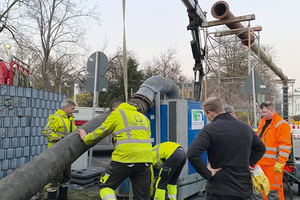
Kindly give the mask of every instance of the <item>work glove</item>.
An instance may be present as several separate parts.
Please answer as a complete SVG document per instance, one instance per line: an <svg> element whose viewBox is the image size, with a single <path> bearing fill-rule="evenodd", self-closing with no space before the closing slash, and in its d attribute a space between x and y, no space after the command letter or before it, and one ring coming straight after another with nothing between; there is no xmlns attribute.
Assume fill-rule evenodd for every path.
<svg viewBox="0 0 300 200"><path fill-rule="evenodd" d="M267 178L262 170L259 165L255 167L254 170L251 170L251 175L254 187L255 187L256 192L262 192L263 189L265 196L268 196L268 194L270 190L270 184L268 178Z"/></svg>
<svg viewBox="0 0 300 200"><path fill-rule="evenodd" d="M275 173L282 173L282 169L284 165L285 164L282 164L278 162L276 162L275 166L274 164L274 169Z"/></svg>
<svg viewBox="0 0 300 200"><path fill-rule="evenodd" d="M255 193L262 193L262 188L261 187L257 182L253 174L254 173L251 173L251 177L255 191L257 192Z"/></svg>

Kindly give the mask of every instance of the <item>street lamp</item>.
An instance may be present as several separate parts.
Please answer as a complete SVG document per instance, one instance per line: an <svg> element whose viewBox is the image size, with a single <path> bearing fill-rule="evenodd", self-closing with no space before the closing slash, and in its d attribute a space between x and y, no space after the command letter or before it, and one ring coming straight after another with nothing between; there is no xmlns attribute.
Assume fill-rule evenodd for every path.
<svg viewBox="0 0 300 200"><path fill-rule="evenodd" d="M8 54L8 63L10 59L10 52L11 46L8 44L4 44L4 46L7 50Z"/></svg>

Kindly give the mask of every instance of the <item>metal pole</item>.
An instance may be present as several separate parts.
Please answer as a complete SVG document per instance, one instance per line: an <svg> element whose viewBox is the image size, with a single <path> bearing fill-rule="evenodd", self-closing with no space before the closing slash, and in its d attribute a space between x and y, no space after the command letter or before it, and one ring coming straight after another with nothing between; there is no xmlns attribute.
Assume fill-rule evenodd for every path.
<svg viewBox="0 0 300 200"><path fill-rule="evenodd" d="M204 56L205 62L205 96L204 100L208 99L207 98L207 74L208 68L207 70L208 62L208 57L207 59L208 53L207 45L208 35L208 28L206 28L205 35L205 58Z"/></svg>
<svg viewBox="0 0 300 200"><path fill-rule="evenodd" d="M249 102L248 117L248 124L251 125L250 120L251 122L251 108L250 110L251 106L251 97L249 93ZM250 76L250 57L249 42L249 35L248 37L248 73ZM248 30L249 28L249 21L248 23Z"/></svg>
<svg viewBox="0 0 300 200"><path fill-rule="evenodd" d="M93 104L93 108L92 119L96 118L95 117L95 110L97 102L96 99L97 101L97 81L98 75L97 77L98 65L98 59L99 53L97 50L96 55L95 68L94 85L94 89ZM89 153L89 165L88 165L90 169L92 166L92 160L93 152L93 148L90 148Z"/></svg>
<svg viewBox="0 0 300 200"><path fill-rule="evenodd" d="M220 38L222 37L219 37L219 50L218 59L219 63L218 78L218 96L220 99L220 84L221 80L220 82L220 77L221 63L221 56L220 58L221 50L221 46L220 48L221 44L221 39Z"/></svg>
<svg viewBox="0 0 300 200"><path fill-rule="evenodd" d="M294 82L292 82L292 121L294 121Z"/></svg>
<svg viewBox="0 0 300 200"><path fill-rule="evenodd" d="M252 79L253 95L253 121L254 119L253 128L257 129L255 128L257 128L256 113L256 97L255 84L256 86L255 82L254 71L255 70L253 65L252 70ZM248 22L248 67L250 70L250 52L251 48L250 37L250 22Z"/></svg>
<svg viewBox="0 0 300 200"><path fill-rule="evenodd" d="M192 80L192 95L191 100L194 101L195 101L194 96L194 80ZM205 90L206 92L206 89Z"/></svg>
<svg viewBox="0 0 300 200"><path fill-rule="evenodd" d="M254 119L253 128L255 128L256 130L257 126L256 113L256 100L255 89L255 85L254 80L255 82L254 75L254 66L252 69L252 80L253 84L252 82L253 90L253 102L254 106L253 104L254 112Z"/></svg>
<svg viewBox="0 0 300 200"><path fill-rule="evenodd" d="M161 116L160 104L161 106L160 101L160 93L158 90L156 93L155 104L156 111L155 109L156 117L156 144L160 144L161 142L161 120L160 116Z"/></svg>
<svg viewBox="0 0 300 200"><path fill-rule="evenodd" d="M184 83L182 81L182 99L184 99Z"/></svg>

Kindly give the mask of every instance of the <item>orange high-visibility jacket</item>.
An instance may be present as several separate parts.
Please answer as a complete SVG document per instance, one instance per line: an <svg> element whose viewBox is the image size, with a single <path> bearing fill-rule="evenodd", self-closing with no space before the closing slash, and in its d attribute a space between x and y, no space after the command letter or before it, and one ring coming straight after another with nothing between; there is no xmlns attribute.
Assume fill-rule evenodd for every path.
<svg viewBox="0 0 300 200"><path fill-rule="evenodd" d="M264 155L261 159L257 164L262 165L275 165L277 161L278 162L284 164L285 164L289 157L290 152L292 147L291 142L291 129L289 124L276 113L275 113L272 119L270 124L265 130L261 138L264 143L266 147L266 151ZM263 118L258 126L257 136L258 135L259 136L266 122L266 118Z"/></svg>

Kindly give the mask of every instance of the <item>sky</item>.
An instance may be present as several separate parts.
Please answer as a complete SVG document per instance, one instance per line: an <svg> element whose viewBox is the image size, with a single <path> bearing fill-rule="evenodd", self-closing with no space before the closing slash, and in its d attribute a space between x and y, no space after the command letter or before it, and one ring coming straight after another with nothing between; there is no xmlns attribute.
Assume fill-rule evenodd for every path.
<svg viewBox="0 0 300 200"><path fill-rule="evenodd" d="M141 0L126 0L125 20L126 38L127 49L133 51L137 54L140 64L150 60L171 48L176 48L178 59L181 64L183 73L188 77L193 78L193 69L194 62L190 45L192 39L191 32L186 28L189 22L186 8L181 0L153 0L149 1ZM289 79L295 79L295 83L294 88L300 88L300 83L298 63L300 42L300 38L297 34L300 30L298 13L300 5L300 1L294 0L247 0L227 0L230 10L234 16L239 16L251 14L255 14L256 19L250 22L252 27L258 26L262 26L262 30L260 33L260 43L272 46L276 53L276 64ZM88 40L91 46L91 53L100 50L105 40L108 40L107 47L104 52L107 55L115 53L117 48L123 46L123 14L122 1L110 0L89 0L90 5L99 5L101 16L100 14L101 25L91 22L91 27L88 31ZM211 16L211 7L216 1L203 1L199 0L198 3L202 10L207 12L207 21L217 20ZM213 32L215 28L209 28L208 31Z"/></svg>

